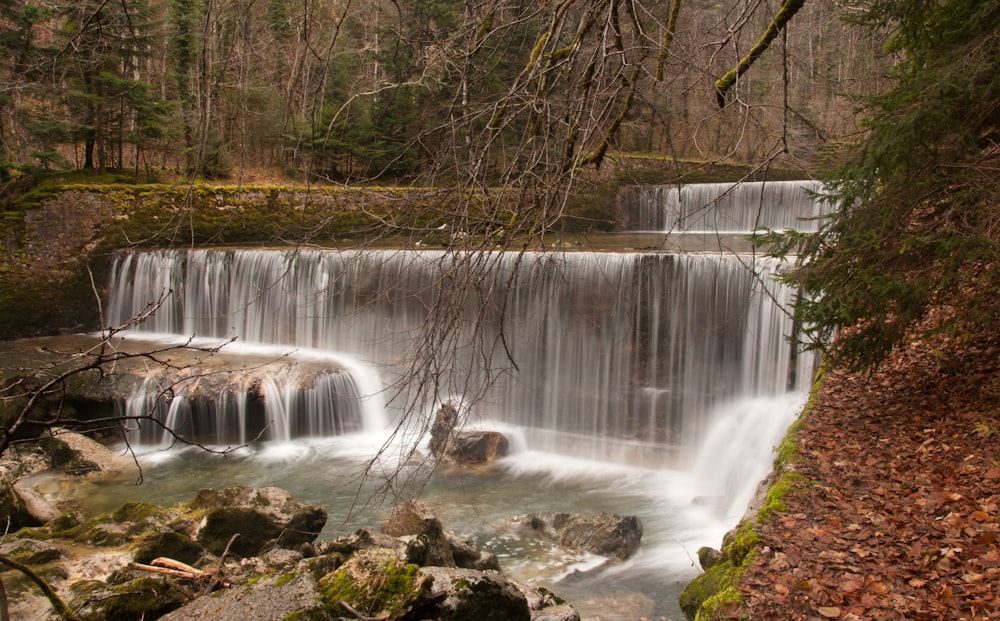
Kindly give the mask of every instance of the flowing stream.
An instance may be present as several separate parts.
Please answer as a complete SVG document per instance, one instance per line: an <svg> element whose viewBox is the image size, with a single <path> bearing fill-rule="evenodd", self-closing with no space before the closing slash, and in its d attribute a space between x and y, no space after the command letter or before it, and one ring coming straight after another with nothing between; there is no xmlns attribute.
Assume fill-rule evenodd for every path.
<svg viewBox="0 0 1000 621"><path fill-rule="evenodd" d="M828 204L815 197L822 189L822 183L815 181L769 181L764 182L715 183L680 185L639 185L625 187L619 197L619 209L623 230L713 234L748 233L762 229L808 231L817 231L820 216L828 211Z"/></svg>
<svg viewBox="0 0 1000 621"><path fill-rule="evenodd" d="M209 445L232 446L263 437L224 457L175 446L150 424L131 432L143 469L144 485L103 482L86 491L85 500L95 511L133 499L167 504L189 499L197 488L240 484L284 487L301 500L324 505L331 515L323 536L330 539L362 527L377 527L397 501L418 493L454 532L475 538L482 547L499 555L505 572L514 578L548 587L589 616L605 619L683 618L676 601L681 589L698 571L695 551L703 545L716 546L743 513L758 482L771 470L772 451L804 403L816 361L788 344L796 327L786 310L795 293L775 283L777 264L748 254L636 252L463 253L387 250L346 251L211 249L122 253L113 268L105 317L114 326L157 307L127 338L163 340L191 339L213 344L236 338L225 350L305 359L330 369L307 382L290 379L235 385L208 396L149 386L121 404L131 414L153 411L184 434ZM534 511L609 512L638 515L645 526L641 548L633 558L621 563L559 549L506 527L505 517ZM449 400L461 405L467 426L503 431L511 441L511 453L493 468L433 469L411 455L425 443L428 426L439 403ZM792 190L771 185L781 195Z"/></svg>

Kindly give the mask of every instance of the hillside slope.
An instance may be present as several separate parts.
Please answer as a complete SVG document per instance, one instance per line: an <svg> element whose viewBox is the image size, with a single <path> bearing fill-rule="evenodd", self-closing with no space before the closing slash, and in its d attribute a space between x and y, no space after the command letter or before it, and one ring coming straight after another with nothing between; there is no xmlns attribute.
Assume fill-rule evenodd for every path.
<svg viewBox="0 0 1000 621"><path fill-rule="evenodd" d="M787 509L758 527L761 545L739 584L743 602L722 607L720 617L755 620L832 619L1000 619L1000 516L1000 333L953 333L907 342L873 373L832 372L826 376L814 405L798 436L798 459L794 467L805 478L784 500ZM944 311L927 320L932 324Z"/></svg>

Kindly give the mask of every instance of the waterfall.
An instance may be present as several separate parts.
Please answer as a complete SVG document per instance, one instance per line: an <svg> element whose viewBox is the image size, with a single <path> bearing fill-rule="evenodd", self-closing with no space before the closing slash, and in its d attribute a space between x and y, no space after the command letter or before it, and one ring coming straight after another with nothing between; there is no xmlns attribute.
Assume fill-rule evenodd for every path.
<svg viewBox="0 0 1000 621"><path fill-rule="evenodd" d="M825 203L814 198L814 194L823 188L819 181L770 181L764 182L715 183L679 185L642 185L624 187L619 198L620 229L630 231L659 231L677 233L749 233L759 229L809 231L817 231L817 219L825 213Z"/></svg>
<svg viewBox="0 0 1000 621"><path fill-rule="evenodd" d="M231 383L210 393L196 389L182 381L173 382L166 388L157 379L148 379L121 404L123 410L120 414L131 418L128 433L130 443L169 446L174 442L173 434L185 439L215 445L240 445L257 438L275 441L285 441L301 437L338 435L366 428L363 410L355 379L349 371L337 370L320 374L305 384L300 384L296 378L255 377L250 383ZM140 418L151 415L156 422Z"/></svg>
<svg viewBox="0 0 1000 621"><path fill-rule="evenodd" d="M112 326L126 322L170 290L161 307L134 330L191 337L238 338L240 342L331 352L357 360L360 367L377 370L384 385L403 386L412 356L428 354L420 337L430 308L443 303L462 305L440 349L422 363L437 367L441 395L461 398L490 377L492 389L472 407L478 417L534 430L528 435L542 450L596 452L593 440L635 447L693 447L705 437L711 422L707 414L720 404L747 397L765 397L807 389L812 358L790 353L791 320L782 310L792 293L773 282L774 263L752 257L626 253L491 253L473 256L430 251L217 250L165 250L117 255L113 266L107 314ZM343 433L361 424L345 412L352 393L362 396L375 389L340 386L322 395L306 396L294 390L263 395L267 406L306 414L283 414L268 434ZM278 420L275 414L258 412L253 402L233 407L219 401L200 405L206 412L184 420L211 419L215 435L236 424L233 418ZM466 297L448 297L448 282L461 282L471 260L486 263ZM322 414L320 403L338 402L337 414Z"/></svg>

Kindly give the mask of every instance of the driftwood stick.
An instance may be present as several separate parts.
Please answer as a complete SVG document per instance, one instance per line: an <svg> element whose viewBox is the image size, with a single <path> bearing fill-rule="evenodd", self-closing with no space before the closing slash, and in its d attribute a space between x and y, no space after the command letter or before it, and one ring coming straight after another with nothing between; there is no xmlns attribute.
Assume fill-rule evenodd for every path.
<svg viewBox="0 0 1000 621"><path fill-rule="evenodd" d="M155 566L168 568L190 573L199 576L205 575L205 572L180 561L166 557L158 557L149 563L154 566Z"/></svg>
<svg viewBox="0 0 1000 621"><path fill-rule="evenodd" d="M196 580L204 575L204 572L192 573L188 571L164 567L160 567L133 562L129 565L136 569L156 573L182 578L189 580Z"/></svg>

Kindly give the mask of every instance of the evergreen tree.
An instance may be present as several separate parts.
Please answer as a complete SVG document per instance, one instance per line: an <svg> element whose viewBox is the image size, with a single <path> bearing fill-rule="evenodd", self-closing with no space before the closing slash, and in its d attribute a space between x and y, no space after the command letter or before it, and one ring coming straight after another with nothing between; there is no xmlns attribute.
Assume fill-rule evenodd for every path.
<svg viewBox="0 0 1000 621"><path fill-rule="evenodd" d="M995 322L1000 312L1000 174L1000 2L973 0L876 0L862 17L869 27L890 33L886 50L898 56L894 87L866 102L866 137L832 181L831 198L838 208L818 234L786 242L777 253L800 251L803 263L787 279L804 290L797 312L819 342L828 344L832 360L857 369L879 363L935 305L950 304L958 310L946 327L961 331Z"/></svg>

